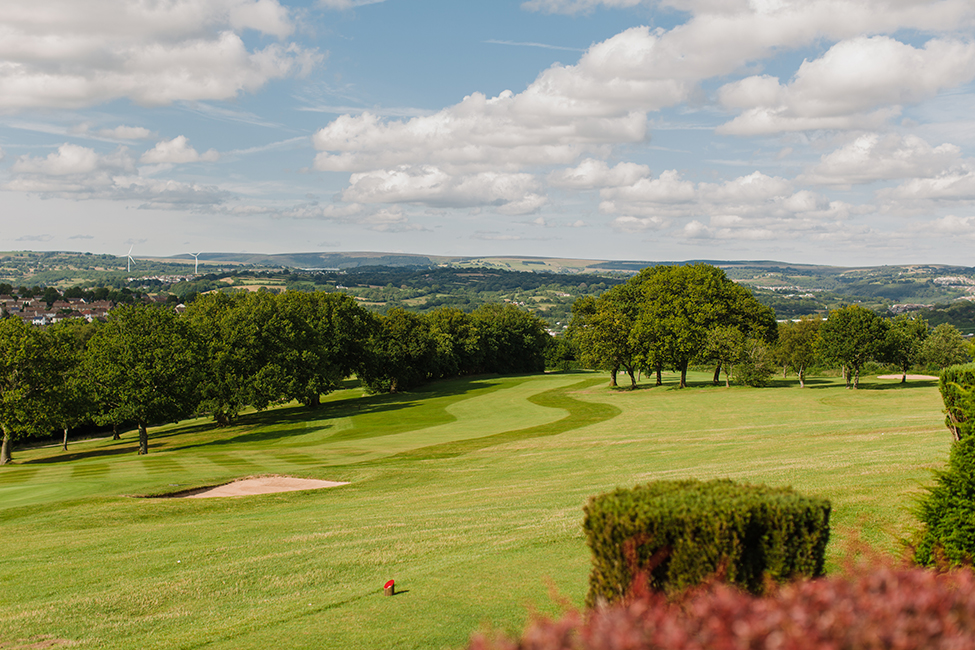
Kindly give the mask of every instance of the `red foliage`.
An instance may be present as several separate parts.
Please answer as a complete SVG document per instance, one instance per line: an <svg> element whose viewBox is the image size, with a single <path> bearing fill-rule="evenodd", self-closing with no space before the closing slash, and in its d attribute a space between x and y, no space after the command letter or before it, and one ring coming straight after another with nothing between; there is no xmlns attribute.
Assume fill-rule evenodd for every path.
<svg viewBox="0 0 975 650"><path fill-rule="evenodd" d="M473 638L469 650L967 650L975 648L975 576L969 568L941 574L927 569L880 566L849 575L791 583L759 598L718 582L688 592L676 602L659 593L642 593L621 604L597 608L585 615L572 610L558 620L540 620L530 625L520 640Z"/></svg>

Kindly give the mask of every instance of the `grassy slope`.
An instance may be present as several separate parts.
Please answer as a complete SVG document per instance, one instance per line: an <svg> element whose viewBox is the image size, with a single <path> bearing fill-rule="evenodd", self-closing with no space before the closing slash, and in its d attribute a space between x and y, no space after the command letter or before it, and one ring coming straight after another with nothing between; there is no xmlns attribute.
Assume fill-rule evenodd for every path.
<svg viewBox="0 0 975 650"><path fill-rule="evenodd" d="M219 431L200 421L151 432L151 455L136 458L134 436L75 444L67 456L56 449L24 451L0 475L0 642L47 634L99 648L434 648L463 646L470 633L487 622L511 631L522 627L530 606L552 612L549 585L578 605L585 594L589 557L580 532L581 508L590 494L659 478L724 476L793 487L829 497L834 503L832 558L843 556L842 539L854 528L879 547L892 551L910 526L910 497L946 459L948 443L935 382L901 385L876 381L854 394L832 380L814 380L805 391L790 383L774 389L648 387L634 392L607 390L604 378L577 374L445 382L411 395L360 397L357 391L342 391L315 414L293 407L244 416L237 426ZM158 493L266 472L353 482L342 488L231 499L141 500L120 495ZM392 576L405 594L384 599L380 586Z"/></svg>

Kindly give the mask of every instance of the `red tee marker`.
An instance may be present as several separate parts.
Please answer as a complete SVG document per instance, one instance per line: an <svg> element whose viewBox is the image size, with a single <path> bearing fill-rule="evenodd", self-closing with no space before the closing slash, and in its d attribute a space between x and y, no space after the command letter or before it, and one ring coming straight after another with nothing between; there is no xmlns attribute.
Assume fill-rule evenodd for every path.
<svg viewBox="0 0 975 650"><path fill-rule="evenodd" d="M384 594L387 596L391 596L395 594L395 581L392 579L385 583L384 588Z"/></svg>

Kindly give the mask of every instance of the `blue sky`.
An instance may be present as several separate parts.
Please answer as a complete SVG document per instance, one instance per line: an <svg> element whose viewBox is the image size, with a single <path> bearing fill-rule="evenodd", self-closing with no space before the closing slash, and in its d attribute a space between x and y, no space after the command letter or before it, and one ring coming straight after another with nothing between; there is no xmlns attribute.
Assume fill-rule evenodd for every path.
<svg viewBox="0 0 975 650"><path fill-rule="evenodd" d="M545 0L478 2L404 0L7 0L0 19L0 249L63 250L161 255L195 252L395 251L452 255L522 255L649 260L760 259L843 265L924 263L975 264L975 4L968 0Z"/></svg>

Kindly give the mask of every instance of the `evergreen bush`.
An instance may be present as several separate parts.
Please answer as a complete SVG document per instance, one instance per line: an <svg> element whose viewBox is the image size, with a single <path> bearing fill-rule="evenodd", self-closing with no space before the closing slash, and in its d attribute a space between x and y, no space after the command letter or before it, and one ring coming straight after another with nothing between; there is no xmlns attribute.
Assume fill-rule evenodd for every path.
<svg viewBox="0 0 975 650"><path fill-rule="evenodd" d="M587 605L619 599L639 582L654 590L671 592L699 583L718 573L727 581L755 593L761 593L767 579L782 581L801 576L821 576L829 530L830 503L823 499L805 497L788 488L736 484L728 480L700 481L660 481L629 489L620 489L592 498L585 508L584 531L593 556Z"/></svg>
<svg viewBox="0 0 975 650"><path fill-rule="evenodd" d="M940 391L945 405L946 423L956 441L972 435L975 431L975 363L951 366L942 370L940 376Z"/></svg>

